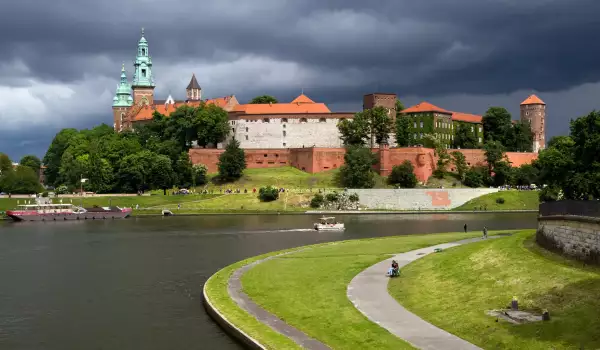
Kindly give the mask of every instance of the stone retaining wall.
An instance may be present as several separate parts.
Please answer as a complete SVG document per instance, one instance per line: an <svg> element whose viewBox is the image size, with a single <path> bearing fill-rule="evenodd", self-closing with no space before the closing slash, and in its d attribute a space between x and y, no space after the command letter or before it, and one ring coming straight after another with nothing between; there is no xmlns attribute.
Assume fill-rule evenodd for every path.
<svg viewBox="0 0 600 350"><path fill-rule="evenodd" d="M536 239L538 243L548 249L554 250L569 256L582 260L596 263L600 263L600 218L563 215L565 216L540 216L538 219L538 230Z"/></svg>
<svg viewBox="0 0 600 350"><path fill-rule="evenodd" d="M486 194L498 192L498 189L350 189L347 191L358 194L361 205L371 209L404 210L449 210L461 206L470 200Z"/></svg>

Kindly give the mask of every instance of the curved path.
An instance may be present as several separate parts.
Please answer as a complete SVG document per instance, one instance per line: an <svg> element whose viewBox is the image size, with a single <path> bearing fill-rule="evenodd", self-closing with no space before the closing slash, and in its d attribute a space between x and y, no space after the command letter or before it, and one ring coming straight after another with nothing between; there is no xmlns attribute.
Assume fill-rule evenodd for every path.
<svg viewBox="0 0 600 350"><path fill-rule="evenodd" d="M446 350L481 349L476 346L425 321L407 310L396 301L388 292L388 283L389 277L385 276L392 260L396 260L401 268L410 263L433 252L437 248L445 249L482 240L481 238L473 238L450 243L441 244L399 254L374 265L363 271L353 278L347 289L347 296L357 309L369 319L410 344L420 349L442 349ZM488 238L498 238L503 236L499 235Z"/></svg>
<svg viewBox="0 0 600 350"><path fill-rule="evenodd" d="M320 350L331 349L324 344L314 339L297 329L289 325L254 302L242 291L241 276L248 270L260 263L285 255L298 252L300 250L296 250L291 252L277 255L253 262L238 269L233 272L228 281L228 292L231 298L235 301L237 305L263 323L267 325L275 331L288 337L305 349L311 349Z"/></svg>

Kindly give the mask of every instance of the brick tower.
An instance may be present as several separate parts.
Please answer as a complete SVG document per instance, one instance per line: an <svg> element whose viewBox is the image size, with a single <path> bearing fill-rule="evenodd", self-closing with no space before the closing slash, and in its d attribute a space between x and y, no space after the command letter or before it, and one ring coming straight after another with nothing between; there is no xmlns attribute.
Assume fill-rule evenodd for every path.
<svg viewBox="0 0 600 350"><path fill-rule="evenodd" d="M133 95L133 99L135 104L143 103L149 105L153 105L154 90L155 86L154 79L152 72L152 62L151 57L149 54L148 43L144 36L144 30L142 27L142 36L138 43L136 59L134 63L134 73L132 85Z"/></svg>
<svg viewBox="0 0 600 350"><path fill-rule="evenodd" d="M530 122L533 134L533 152L537 153L545 148L545 127L546 105L540 98L535 95L531 95L520 104L520 117L521 121L528 121Z"/></svg>
<svg viewBox="0 0 600 350"><path fill-rule="evenodd" d="M396 94L390 93L374 93L372 94L364 95L363 100L363 110L370 109L381 106L387 109L389 114L391 118L395 121L397 111L396 110L396 102L397 98Z"/></svg>
<svg viewBox="0 0 600 350"><path fill-rule="evenodd" d="M115 96L113 99L113 106L112 104L114 121L113 128L118 132L122 130L124 122L124 118L131 107L133 103L133 99L131 96L131 87L128 82L124 65L123 64L121 73L120 82L117 88Z"/></svg>

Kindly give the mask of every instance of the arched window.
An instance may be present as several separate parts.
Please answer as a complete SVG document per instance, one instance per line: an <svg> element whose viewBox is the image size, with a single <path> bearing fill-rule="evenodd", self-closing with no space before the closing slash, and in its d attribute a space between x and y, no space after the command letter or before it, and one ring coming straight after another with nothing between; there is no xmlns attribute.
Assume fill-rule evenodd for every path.
<svg viewBox="0 0 600 350"><path fill-rule="evenodd" d="M269 118L264 118L263 121L265 123L270 123L270 122Z"/></svg>
<svg viewBox="0 0 600 350"><path fill-rule="evenodd" d="M307 123L307 119L305 118L301 118L300 121L300 123Z"/></svg>
<svg viewBox="0 0 600 350"><path fill-rule="evenodd" d="M283 123L287 123L288 121L288 119L286 118L282 118L281 121Z"/></svg>
<svg viewBox="0 0 600 350"><path fill-rule="evenodd" d="M283 134L284 138L286 136L286 132L284 129Z"/></svg>
<svg viewBox="0 0 600 350"><path fill-rule="evenodd" d="M319 121L321 123L325 123L326 122L326 118L320 118Z"/></svg>
<svg viewBox="0 0 600 350"><path fill-rule="evenodd" d="M142 48L142 56L145 56L146 55L146 51L145 48Z"/></svg>

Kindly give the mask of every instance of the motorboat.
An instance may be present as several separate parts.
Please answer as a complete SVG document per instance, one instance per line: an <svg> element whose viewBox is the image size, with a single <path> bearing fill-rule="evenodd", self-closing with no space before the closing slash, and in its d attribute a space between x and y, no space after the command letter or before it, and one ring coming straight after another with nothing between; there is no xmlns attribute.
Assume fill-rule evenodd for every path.
<svg viewBox="0 0 600 350"><path fill-rule="evenodd" d="M335 220L335 217L322 217L319 222L314 224L314 229L318 231L344 231L345 227L343 223L340 223Z"/></svg>

